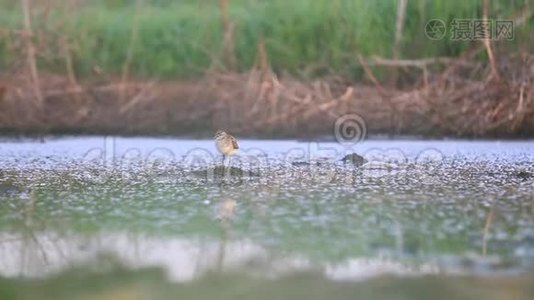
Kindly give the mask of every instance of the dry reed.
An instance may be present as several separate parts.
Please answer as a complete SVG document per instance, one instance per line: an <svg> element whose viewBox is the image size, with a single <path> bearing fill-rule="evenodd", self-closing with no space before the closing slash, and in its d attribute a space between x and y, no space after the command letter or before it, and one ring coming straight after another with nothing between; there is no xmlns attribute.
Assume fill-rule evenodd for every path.
<svg viewBox="0 0 534 300"><path fill-rule="evenodd" d="M271 71L267 64L268 59L259 45L258 66L246 73L211 73L202 80L185 82L129 82L125 84L122 80L97 85L80 83L80 87L73 87L68 77L49 74L44 75L43 96L43 119L29 119L28 110L37 108L26 105L28 99L35 99L32 90L23 87L31 84L23 75L0 82L6 92L1 103L0 126L5 130L38 130L44 128L56 131L110 132L123 133L176 133L209 131L215 128L224 128L243 135L255 134L297 136L330 133L334 120L343 114L356 113L364 117L369 132L374 133L501 137L528 135L534 132L534 75L531 71L534 66L534 56L527 54L501 61L497 67L503 75L500 81L487 81L492 74L491 65L452 63L453 72L447 69L442 73L422 74L420 84L408 90L385 88L375 79L370 68L364 67L373 85L353 84L335 76L307 82L285 76L281 78ZM407 66L411 61L393 61L376 58L366 60L360 56L361 64L385 62L386 68L396 64ZM427 66L431 61L415 61L412 68L419 69ZM123 87L129 100L125 102L118 101ZM80 97L82 102L72 101L74 96Z"/></svg>

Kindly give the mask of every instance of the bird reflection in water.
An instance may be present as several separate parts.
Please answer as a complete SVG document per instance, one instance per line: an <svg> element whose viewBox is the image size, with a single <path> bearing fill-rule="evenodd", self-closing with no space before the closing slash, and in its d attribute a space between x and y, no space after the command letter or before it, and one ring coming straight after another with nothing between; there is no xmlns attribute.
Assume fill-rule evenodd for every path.
<svg viewBox="0 0 534 300"><path fill-rule="evenodd" d="M235 216L236 205L236 201L230 198L225 198L220 201L217 211L217 214L216 218L219 222L222 230L221 235L221 239L220 241L216 264L216 271L222 271L225 259L226 245L229 238L232 222Z"/></svg>

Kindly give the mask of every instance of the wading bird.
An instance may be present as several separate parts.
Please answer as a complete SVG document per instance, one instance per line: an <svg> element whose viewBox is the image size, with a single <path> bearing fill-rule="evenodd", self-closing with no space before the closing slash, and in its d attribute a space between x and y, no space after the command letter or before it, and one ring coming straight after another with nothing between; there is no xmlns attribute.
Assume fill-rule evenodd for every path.
<svg viewBox="0 0 534 300"><path fill-rule="evenodd" d="M222 163L224 167L224 163L226 156L229 156L235 154L239 148L237 141L232 135L230 135L223 131L220 130L216 132L215 137L215 141L217 150L222 154Z"/></svg>

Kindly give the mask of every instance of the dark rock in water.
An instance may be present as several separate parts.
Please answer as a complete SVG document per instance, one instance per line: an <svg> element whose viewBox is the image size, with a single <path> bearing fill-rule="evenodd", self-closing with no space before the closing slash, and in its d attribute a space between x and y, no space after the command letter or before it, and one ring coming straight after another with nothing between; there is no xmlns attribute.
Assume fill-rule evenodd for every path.
<svg viewBox="0 0 534 300"><path fill-rule="evenodd" d="M225 177L259 177L260 175L255 172L235 167L228 167L218 166L213 168L195 171L192 172L194 175L202 177L218 177L216 178Z"/></svg>
<svg viewBox="0 0 534 300"><path fill-rule="evenodd" d="M341 161L345 163L350 163L356 166L360 166L368 162L367 161L364 157L363 157L355 153L353 153L345 156Z"/></svg>
<svg viewBox="0 0 534 300"><path fill-rule="evenodd" d="M534 175L532 173L525 171L517 171L519 172L515 172L514 175L519 178L525 180L527 180L533 177L534 177Z"/></svg>

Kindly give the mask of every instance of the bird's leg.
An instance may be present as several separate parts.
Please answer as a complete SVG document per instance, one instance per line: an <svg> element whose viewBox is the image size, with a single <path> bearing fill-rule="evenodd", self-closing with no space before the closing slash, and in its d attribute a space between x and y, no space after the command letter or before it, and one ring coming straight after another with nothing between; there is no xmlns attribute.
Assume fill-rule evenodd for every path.
<svg viewBox="0 0 534 300"><path fill-rule="evenodd" d="M227 161L228 161L226 167L227 173L230 177L231 171L231 156L228 156Z"/></svg>
<svg viewBox="0 0 534 300"><path fill-rule="evenodd" d="M224 168L225 164L224 163L225 159L225 155L223 153L222 158L222 165Z"/></svg>

